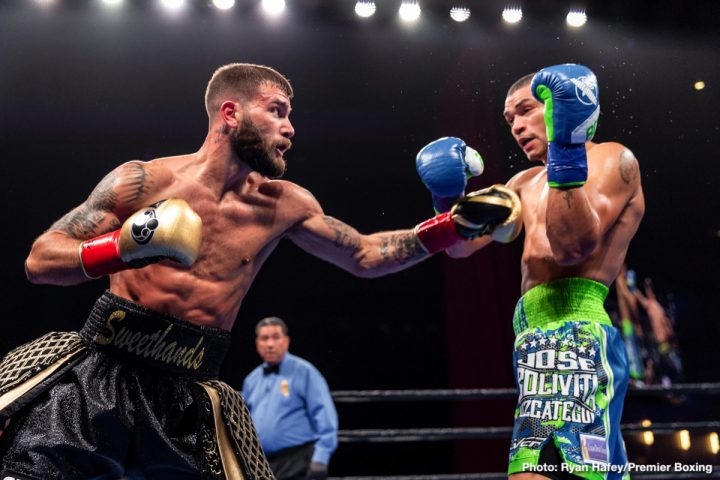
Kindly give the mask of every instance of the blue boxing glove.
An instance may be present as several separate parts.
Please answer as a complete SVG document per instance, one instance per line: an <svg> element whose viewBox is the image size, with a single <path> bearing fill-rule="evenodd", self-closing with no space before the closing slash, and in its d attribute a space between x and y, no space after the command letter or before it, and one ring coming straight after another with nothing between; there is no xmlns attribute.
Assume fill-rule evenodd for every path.
<svg viewBox="0 0 720 480"><path fill-rule="evenodd" d="M433 203L436 213L442 213L448 211L464 194L468 178L482 174L484 167L482 158L478 152L467 146L463 140L455 137L443 137L427 145L420 150L416 158L416 168L421 179L432 194Z"/></svg>
<svg viewBox="0 0 720 480"><path fill-rule="evenodd" d="M544 103L545 107L544 117L549 145L547 160L547 177L549 186L555 188L572 188L584 185L587 179L587 160L585 143L593 138L596 130L599 114L599 94L596 76L591 70L584 66L576 64L564 64L543 68L533 78L531 84L531 92L537 100Z"/></svg>

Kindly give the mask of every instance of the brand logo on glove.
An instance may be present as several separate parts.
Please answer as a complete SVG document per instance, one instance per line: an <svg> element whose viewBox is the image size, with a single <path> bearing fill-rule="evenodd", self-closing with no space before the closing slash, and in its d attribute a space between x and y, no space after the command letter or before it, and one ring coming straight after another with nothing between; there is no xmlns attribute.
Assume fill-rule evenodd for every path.
<svg viewBox="0 0 720 480"><path fill-rule="evenodd" d="M598 105L598 96L597 91L598 87L595 75L590 75L588 76L583 76L576 78L571 78L570 81L574 84L576 88L575 92L577 97L580 102L586 105Z"/></svg>
<svg viewBox="0 0 720 480"><path fill-rule="evenodd" d="M155 231L159 227L159 222L156 217L156 211L153 209L148 209L141 214L138 218L134 219L131 229L131 236L135 242L142 245L148 243L152 238Z"/></svg>

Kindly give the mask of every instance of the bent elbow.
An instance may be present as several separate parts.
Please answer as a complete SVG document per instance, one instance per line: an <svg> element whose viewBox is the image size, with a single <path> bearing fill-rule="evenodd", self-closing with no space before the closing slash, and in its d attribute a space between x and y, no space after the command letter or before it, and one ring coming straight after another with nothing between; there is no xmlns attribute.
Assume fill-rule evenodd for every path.
<svg viewBox="0 0 720 480"><path fill-rule="evenodd" d="M35 284L43 284L43 282L40 268L39 263L31 254L25 261L25 273L27 278L30 283Z"/></svg>

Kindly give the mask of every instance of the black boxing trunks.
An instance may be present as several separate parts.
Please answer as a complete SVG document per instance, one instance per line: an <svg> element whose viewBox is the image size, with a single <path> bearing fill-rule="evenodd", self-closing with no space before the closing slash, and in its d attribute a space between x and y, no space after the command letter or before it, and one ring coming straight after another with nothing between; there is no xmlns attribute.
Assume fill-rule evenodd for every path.
<svg viewBox="0 0 720 480"><path fill-rule="evenodd" d="M224 330L192 324L151 310L106 292L96 303L81 332L53 332L8 353L0 363L0 426L11 420L0 439L0 477L41 480L146 478L267 480L274 478L261 447L244 401L234 389L216 379L223 359L230 345L230 333Z"/></svg>

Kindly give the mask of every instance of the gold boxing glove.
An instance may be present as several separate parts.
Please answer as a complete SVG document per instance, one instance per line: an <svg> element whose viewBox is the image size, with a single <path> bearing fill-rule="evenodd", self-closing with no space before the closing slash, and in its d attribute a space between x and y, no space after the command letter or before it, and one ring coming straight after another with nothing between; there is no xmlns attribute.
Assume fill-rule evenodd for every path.
<svg viewBox="0 0 720 480"><path fill-rule="evenodd" d="M516 238L522 227L521 202L516 193L503 185L494 185L487 188L473 192L460 199L449 211L436 216L416 226L415 231L421 244L431 254L441 251L461 241L476 238L480 236L489 235L495 240L506 244Z"/></svg>
<svg viewBox="0 0 720 480"><path fill-rule="evenodd" d="M489 234L496 242L509 243L517 237L522 227L522 214L521 201L515 192L503 185L498 184L470 193L458 201L450 211L459 233L467 239Z"/></svg>
<svg viewBox="0 0 720 480"><path fill-rule="evenodd" d="M491 232L491 237L496 241L503 243L508 243L514 240L519 234L522 228L522 208L520 199L512 189L500 184L496 184L487 188L468 194L466 198L469 200L482 196L482 202L499 204L510 210L506 218L500 223L493 226ZM456 222L462 223L462 218L456 218Z"/></svg>
<svg viewBox="0 0 720 480"><path fill-rule="evenodd" d="M139 268L166 259L171 259L185 266L191 266L197 258L202 240L202 222L200 218L183 199L168 199L142 209L130 216L118 230L87 240L80 245L81 264L86 275L90 278L96 278L130 268Z"/></svg>

